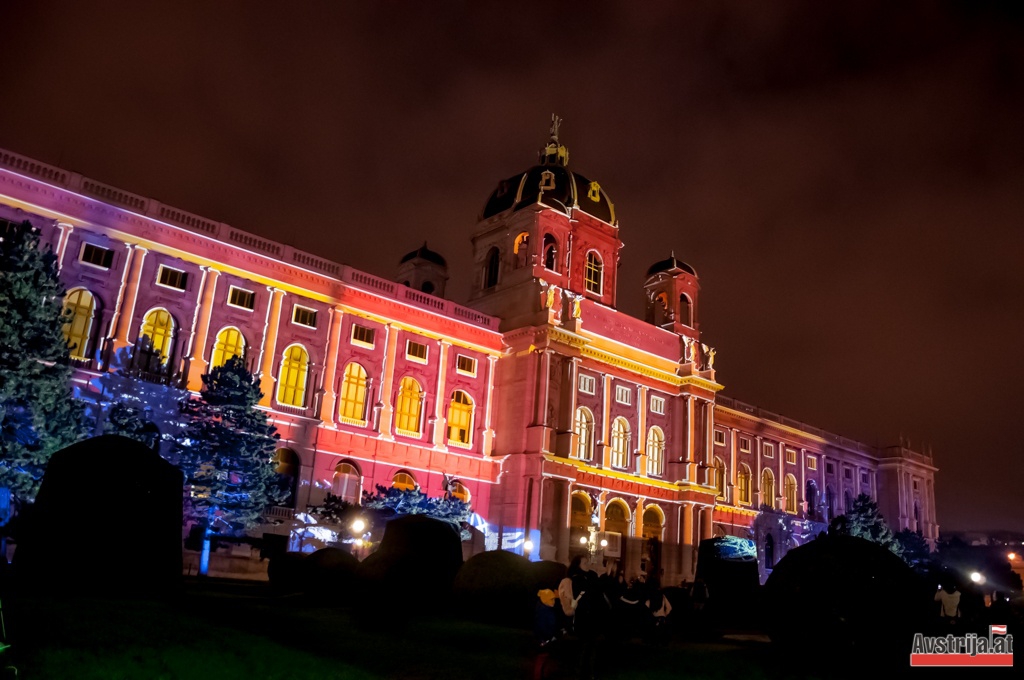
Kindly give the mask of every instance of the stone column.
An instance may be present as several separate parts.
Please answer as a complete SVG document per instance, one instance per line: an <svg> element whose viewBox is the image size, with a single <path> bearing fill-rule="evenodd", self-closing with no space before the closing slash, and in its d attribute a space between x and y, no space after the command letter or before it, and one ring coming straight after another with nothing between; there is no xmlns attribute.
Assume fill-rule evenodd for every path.
<svg viewBox="0 0 1024 680"><path fill-rule="evenodd" d="M691 502L682 502L682 542L681 546L682 564L682 572L683 578L692 581L694 577L694 569L696 558L696 551L694 539L694 504Z"/></svg>
<svg viewBox="0 0 1024 680"><path fill-rule="evenodd" d="M730 428L730 451L729 478L726 495L726 502L737 507L739 499L736 496L736 487L738 479L738 473L737 469L738 465L737 456L738 432L737 428Z"/></svg>
<svg viewBox="0 0 1024 680"><path fill-rule="evenodd" d="M696 445L696 433L694 396L686 395L684 397L686 404L686 440L685 450L686 472L686 480L692 483L697 482L697 478L696 455L695 451Z"/></svg>
<svg viewBox="0 0 1024 680"><path fill-rule="evenodd" d="M433 443L436 449L447 450L447 413L446 408L449 403L446 387L447 361L448 353L451 343L447 340L440 340L439 364L435 400L435 422L433 436ZM471 431L470 436L472 442L473 435Z"/></svg>
<svg viewBox="0 0 1024 680"><path fill-rule="evenodd" d="M603 388L603 410L600 446L600 450L595 457L598 457L601 462L601 467L607 470L610 466L610 448L609 444L610 428L610 404L611 376L606 374L602 376Z"/></svg>
<svg viewBox="0 0 1024 680"><path fill-rule="evenodd" d="M326 354L323 381L323 396L320 403L319 418L324 424L334 424L336 420L337 398L336 382L341 340L341 331L343 324L344 309L340 305L330 309L329 336Z"/></svg>
<svg viewBox="0 0 1024 680"><path fill-rule="evenodd" d="M202 387L201 376L206 373L210 362L204 359L209 334L209 330L216 287L220 272L210 267L200 267L203 272L199 304L193 323L192 335L190 341L190 354L188 358L187 381L187 389L196 392L200 391Z"/></svg>
<svg viewBox="0 0 1024 680"><path fill-rule="evenodd" d="M492 410L493 406L494 377L497 361L497 357L489 354L487 358L488 364L488 370L486 402L484 438L482 450L483 456L488 456L492 455L494 446L494 431L491 426L493 418Z"/></svg>
<svg viewBox="0 0 1024 680"><path fill-rule="evenodd" d="M263 395L260 405L270 408L275 397L276 376L273 371L276 354L276 348L280 322L282 303L285 291L268 285L267 290L271 293L271 298L266 319L260 358L260 389Z"/></svg>
<svg viewBox="0 0 1024 680"><path fill-rule="evenodd" d="M112 325L114 326L113 345L114 353L131 345L130 335L139 288L142 268L147 249L133 244L128 244L129 251L126 264L127 275L123 281L119 295L119 302Z"/></svg>
<svg viewBox="0 0 1024 680"><path fill-rule="evenodd" d="M637 450L638 456L636 473L641 476L648 476L648 454L646 449L647 437L647 401L648 387L640 385L638 392L637 416L638 428L638 435Z"/></svg>
<svg viewBox="0 0 1024 680"><path fill-rule="evenodd" d="M384 362L384 376L381 387L380 398L381 408L380 412L379 429L382 439L393 440L392 426L394 410L392 399L394 372L397 359L397 345L398 329L389 323L386 327L386 346Z"/></svg>
<svg viewBox="0 0 1024 680"><path fill-rule="evenodd" d="M759 509L761 505L765 503L762 493L761 483L762 471L763 445L763 439L761 435L755 435L756 445L756 473L751 481L753 490L752 497L755 508Z"/></svg>
<svg viewBox="0 0 1024 680"><path fill-rule="evenodd" d="M64 256L69 238L74 229L73 225L65 223L58 223L58 228L60 232L57 249L57 257L58 273L62 270Z"/></svg>

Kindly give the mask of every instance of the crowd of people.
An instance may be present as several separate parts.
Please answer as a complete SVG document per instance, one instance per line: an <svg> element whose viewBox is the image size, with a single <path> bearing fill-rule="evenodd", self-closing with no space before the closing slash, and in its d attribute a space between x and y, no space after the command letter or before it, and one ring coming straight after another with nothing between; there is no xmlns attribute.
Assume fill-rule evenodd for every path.
<svg viewBox="0 0 1024 680"><path fill-rule="evenodd" d="M559 584L557 590L543 589L538 594L535 631L541 648L547 647L570 635L577 639L581 645L580 677L592 677L599 640L609 636L619 640L639 639L656 644L666 641L669 620L674 608L662 586L659 574L649 575L643 572L628 577L619 561L604 558L600 564L593 564L587 555L575 557L570 564L566 576ZM685 590L692 603L707 601L707 590L699 582Z"/></svg>

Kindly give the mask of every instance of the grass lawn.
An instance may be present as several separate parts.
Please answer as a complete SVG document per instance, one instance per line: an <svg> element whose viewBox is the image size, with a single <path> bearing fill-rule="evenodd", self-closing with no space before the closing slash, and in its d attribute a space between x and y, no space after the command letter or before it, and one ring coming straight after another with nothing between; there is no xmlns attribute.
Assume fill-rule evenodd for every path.
<svg viewBox="0 0 1024 680"><path fill-rule="evenodd" d="M388 613L372 622L354 610L318 604L302 597L273 597L263 584L237 584L213 581L187 583L181 595L170 601L71 599L55 600L27 599L4 610L14 646L3 661L17 666L20 678L89 679L292 679L431 678L496 680L531 678L536 660L536 646L529 631L478 624L442 616L411 616L406 612ZM769 646L763 643L702 643L675 640L667 646L655 647L638 643L605 644L599 649L598 666L600 678L758 678L813 677L776 663ZM572 678L577 649L571 640L551 654L548 678Z"/></svg>

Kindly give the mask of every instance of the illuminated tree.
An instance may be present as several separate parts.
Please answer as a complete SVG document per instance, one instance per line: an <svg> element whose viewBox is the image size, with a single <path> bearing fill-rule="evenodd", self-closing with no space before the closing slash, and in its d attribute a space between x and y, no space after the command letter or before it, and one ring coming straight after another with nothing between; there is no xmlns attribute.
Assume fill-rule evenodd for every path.
<svg viewBox="0 0 1024 680"><path fill-rule="evenodd" d="M892 531L887 525L876 504L868 494L860 494L845 515L840 515L833 519L829 527L829 534L849 535L865 539L882 545L898 556L902 553L900 544L896 541Z"/></svg>
<svg viewBox="0 0 1024 680"><path fill-rule="evenodd" d="M33 501L46 466L53 453L84 437L88 430L83 404L72 398L70 353L64 333L65 315L63 300L65 290L58 277L57 260L49 248L40 249L40 232L28 222L19 224L0 219L0 487L10 490L16 504Z"/></svg>
<svg viewBox="0 0 1024 680"><path fill-rule="evenodd" d="M281 488L276 482L276 466L273 460L279 436L264 411L255 408L262 396L254 376L246 369L241 357L236 356L202 376L203 387L199 399L185 399L181 405L181 415L186 427L175 443L174 456L185 475L187 492L186 509L189 518L206 527L200 573L206 573L210 534L222 529L229 533L238 533L257 525L266 507L282 500Z"/></svg>

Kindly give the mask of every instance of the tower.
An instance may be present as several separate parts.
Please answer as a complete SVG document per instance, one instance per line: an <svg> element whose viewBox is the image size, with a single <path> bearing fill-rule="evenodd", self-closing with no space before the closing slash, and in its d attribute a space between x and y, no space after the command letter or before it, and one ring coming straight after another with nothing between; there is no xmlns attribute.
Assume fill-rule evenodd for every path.
<svg viewBox="0 0 1024 680"><path fill-rule="evenodd" d="M699 290L699 282L696 272L690 265L677 259L673 252L670 257L654 264L648 270L644 286L646 301L645 321L662 328L697 339L699 327L697 312L697 298Z"/></svg>
<svg viewBox="0 0 1024 680"><path fill-rule="evenodd" d="M501 181L486 202L472 240L477 276L469 304L482 311L501 317L504 329L539 323L544 311L538 303L541 292L552 286L573 296L587 298L611 307L616 303L617 268L621 246L614 206L600 184L568 169L569 151L559 138L560 119L554 116L549 140L539 154L539 164L521 173Z"/></svg>
<svg viewBox="0 0 1024 680"><path fill-rule="evenodd" d="M439 254L429 249L426 240L421 247L407 254L401 259L397 272L397 281L411 288L440 297L444 297L446 283L449 277L445 259Z"/></svg>

